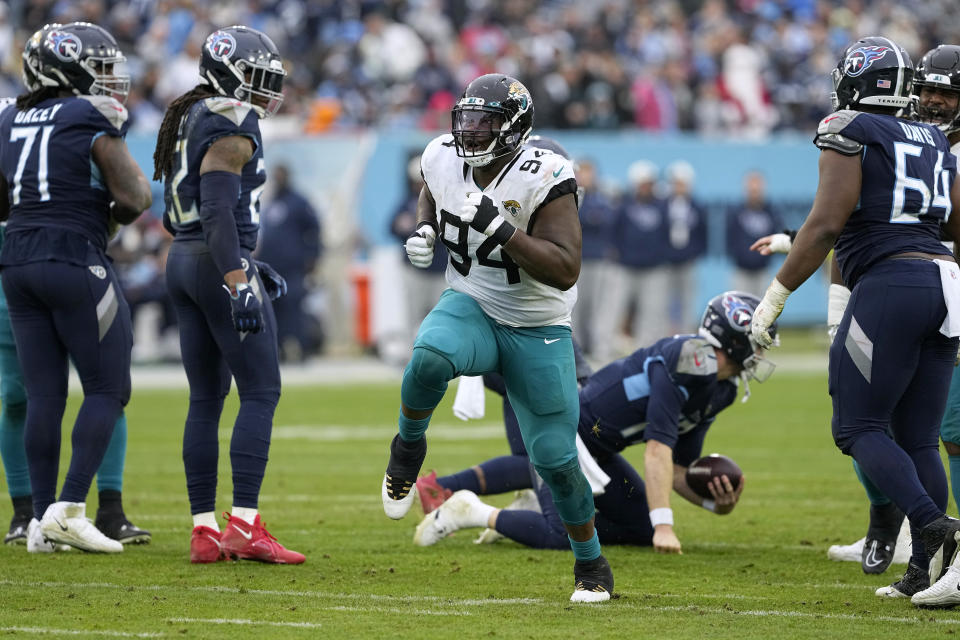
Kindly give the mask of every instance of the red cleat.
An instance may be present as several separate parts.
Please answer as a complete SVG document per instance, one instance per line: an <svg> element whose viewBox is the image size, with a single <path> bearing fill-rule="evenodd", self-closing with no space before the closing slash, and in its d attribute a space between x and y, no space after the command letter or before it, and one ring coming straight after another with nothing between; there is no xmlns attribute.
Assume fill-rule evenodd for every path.
<svg viewBox="0 0 960 640"><path fill-rule="evenodd" d="M429 514L445 502L453 493L451 489L446 489L438 484L436 472L431 470L431 474L417 478L416 485L422 507L425 514Z"/></svg>
<svg viewBox="0 0 960 640"><path fill-rule="evenodd" d="M305 562L305 555L286 549L265 529L258 513L252 526L242 519L225 512L223 516L228 519L228 524L221 537L221 542L224 553L236 559L244 559L277 564L299 564Z"/></svg>
<svg viewBox="0 0 960 640"><path fill-rule="evenodd" d="M191 537L190 552L190 559L191 563L211 563L226 559L221 544L221 533L211 528L202 525L194 527Z"/></svg>

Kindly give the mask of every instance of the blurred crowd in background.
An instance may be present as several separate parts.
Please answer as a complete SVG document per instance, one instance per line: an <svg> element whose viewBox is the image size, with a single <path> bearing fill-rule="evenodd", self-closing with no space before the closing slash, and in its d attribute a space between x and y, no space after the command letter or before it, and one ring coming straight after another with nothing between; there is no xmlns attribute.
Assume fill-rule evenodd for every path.
<svg viewBox="0 0 960 640"><path fill-rule="evenodd" d="M900 3L887 0L564 0L9 0L0 3L0 96L20 94L20 53L31 32L45 23L84 20L103 25L116 36L127 58L132 81L128 103L133 131L149 135L157 130L167 103L197 84L197 62L204 37L216 27L244 23L269 33L283 53L289 74L280 119L288 134L368 129L439 131L449 129L451 107L464 86L476 76L496 70L522 79L535 97L537 129L684 131L756 139L781 130L810 132L829 107L829 74L844 46L862 34L882 33L904 46L917 59L933 44L956 41L960 20L955 0L928 0ZM640 160L631 168L628 185L601 184L589 159L581 158L577 177L587 189L583 204L584 264L576 321L584 343L595 357L606 360L624 332L643 342L689 326L694 263L707 253L728 255L736 266L736 287L760 294L767 260L746 250L751 241L806 213L807 203L766 203L761 173L744 176L744 201L700 205L690 198L696 179L686 162L659 168ZM262 258L281 262L292 292L279 311L283 360L299 361L323 350L322 296L315 269L323 247L318 215L279 169L271 175L263 206ZM112 248L138 328L134 359L148 361L177 358L177 340L162 276L169 239L161 224L162 196L156 192L154 211L123 232ZM408 274L410 311L413 328L432 303L443 271L441 254L433 271ZM407 236L420 172L410 169L410 198L399 205L392 231L399 239ZM602 313L594 296L602 280L607 302ZM726 219L725 234L703 221Z"/></svg>
<svg viewBox="0 0 960 640"><path fill-rule="evenodd" d="M470 79L494 70L523 80L536 98L538 128L612 129L621 127L757 135L784 129L810 130L828 107L829 73L843 48L860 35L882 33L905 47L916 59L935 44L955 41L960 25L957 0L623 0L337 0L8 0L0 5L0 96L19 92L19 55L25 37L44 22L88 20L110 29L128 57L133 81L129 104L135 128L155 131L166 103L194 85L196 62L203 39L214 27L244 23L270 33L289 64L284 113L299 118L308 131L374 126L437 129L448 128L451 104Z"/></svg>

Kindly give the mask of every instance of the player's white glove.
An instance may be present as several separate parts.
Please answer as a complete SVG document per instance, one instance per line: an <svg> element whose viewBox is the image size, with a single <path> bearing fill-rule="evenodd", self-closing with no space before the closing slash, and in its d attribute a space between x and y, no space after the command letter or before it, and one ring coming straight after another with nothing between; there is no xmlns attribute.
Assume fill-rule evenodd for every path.
<svg viewBox="0 0 960 640"><path fill-rule="evenodd" d="M769 250L773 253L787 253L790 251L792 243L789 235L785 233L778 233L771 236L769 244Z"/></svg>
<svg viewBox="0 0 960 640"><path fill-rule="evenodd" d="M434 246L437 233L437 228L435 223L428 221L423 221L418 224L416 229L408 238L405 243L405 249L411 264L419 268L428 268L433 261L434 255Z"/></svg>
<svg viewBox="0 0 960 640"><path fill-rule="evenodd" d="M494 237L500 245L506 244L513 236L517 229L500 215L498 207L491 198L479 192L473 192L468 195L461 208L459 217L463 222L467 223L474 229L489 237Z"/></svg>
<svg viewBox="0 0 960 640"><path fill-rule="evenodd" d="M832 343L835 337L842 319L851 294L850 290L841 284L831 283L828 292L828 307L827 314L828 334Z"/></svg>
<svg viewBox="0 0 960 640"><path fill-rule="evenodd" d="M751 333L756 343L765 348L769 348L774 345L774 340L769 333L769 329L780 315L782 311L787 298L791 292L775 277L754 312L751 324Z"/></svg>

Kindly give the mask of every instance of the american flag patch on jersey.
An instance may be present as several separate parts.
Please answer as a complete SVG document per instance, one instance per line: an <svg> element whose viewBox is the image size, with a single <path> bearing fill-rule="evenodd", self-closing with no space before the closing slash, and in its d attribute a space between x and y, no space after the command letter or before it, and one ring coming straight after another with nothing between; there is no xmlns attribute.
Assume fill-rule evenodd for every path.
<svg viewBox="0 0 960 640"><path fill-rule="evenodd" d="M883 79L879 79L876 84L878 88L882 88L887 89L891 87L891 81L889 80Z"/></svg>

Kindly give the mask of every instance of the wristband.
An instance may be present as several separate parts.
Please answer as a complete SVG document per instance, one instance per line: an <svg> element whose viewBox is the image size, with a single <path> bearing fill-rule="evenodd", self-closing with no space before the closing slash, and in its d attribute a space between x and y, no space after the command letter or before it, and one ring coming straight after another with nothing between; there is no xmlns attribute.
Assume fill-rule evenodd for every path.
<svg viewBox="0 0 960 640"><path fill-rule="evenodd" d="M764 300L768 302L772 308L776 309L778 313L782 310L788 297L793 292L787 288L775 277L767 289L764 295Z"/></svg>
<svg viewBox="0 0 960 640"><path fill-rule="evenodd" d="M716 504L714 500L710 499L704 499L701 504L703 508L711 512L716 512Z"/></svg>
<svg viewBox="0 0 960 640"><path fill-rule="evenodd" d="M827 326L836 326L840 324L851 294L850 290L841 284L831 283L829 287L828 293Z"/></svg>
<svg viewBox="0 0 960 640"><path fill-rule="evenodd" d="M429 220L425 220L418 223L415 229L415 233L419 231L422 226L428 226L432 229L434 233L434 237L439 236L439 229L437 223Z"/></svg>
<svg viewBox="0 0 960 640"><path fill-rule="evenodd" d="M672 526L674 522L672 509L668 508L657 508L650 511L649 514L651 525L655 527L659 525L664 524Z"/></svg>

